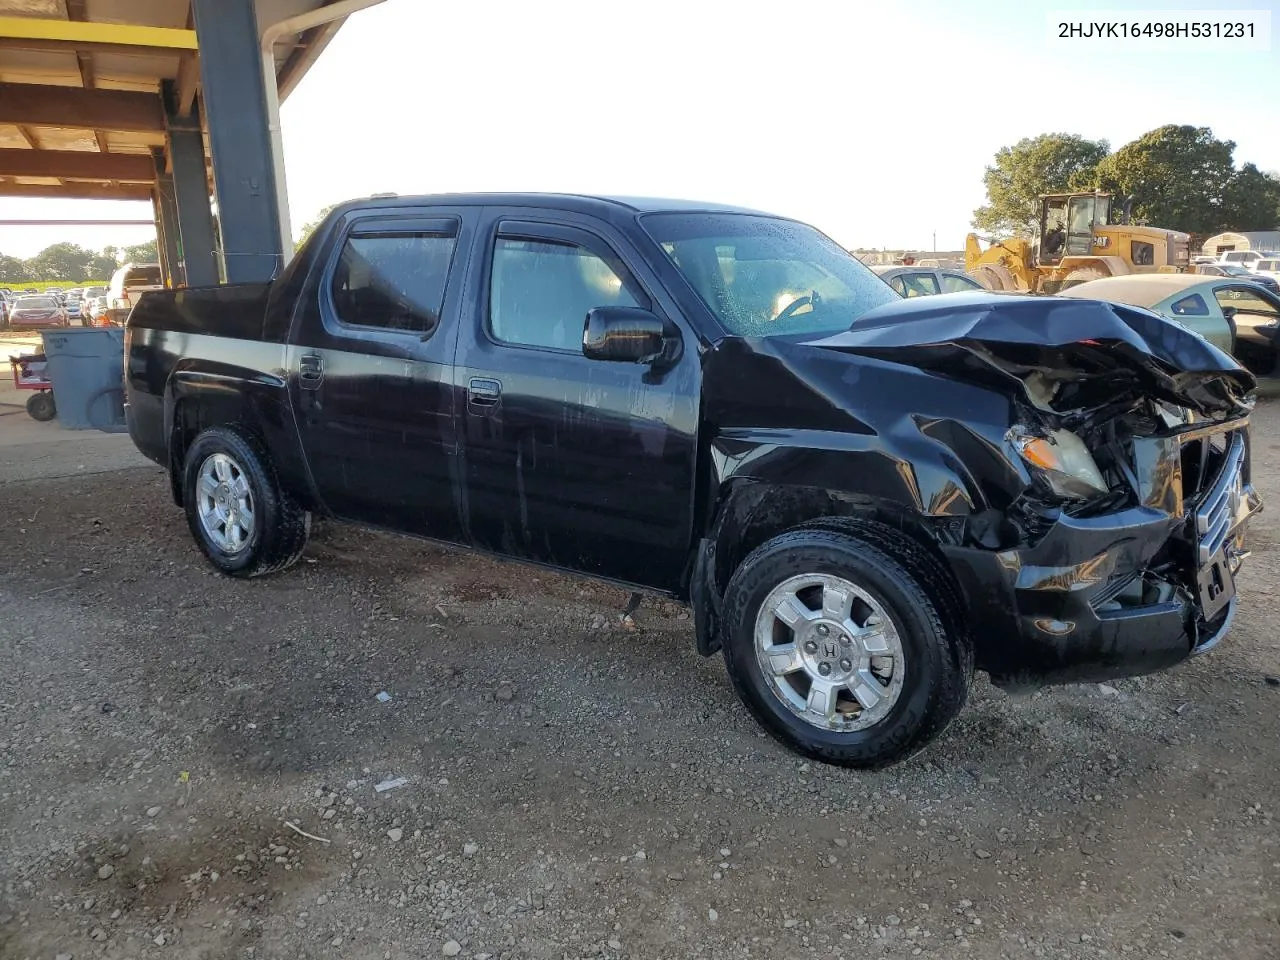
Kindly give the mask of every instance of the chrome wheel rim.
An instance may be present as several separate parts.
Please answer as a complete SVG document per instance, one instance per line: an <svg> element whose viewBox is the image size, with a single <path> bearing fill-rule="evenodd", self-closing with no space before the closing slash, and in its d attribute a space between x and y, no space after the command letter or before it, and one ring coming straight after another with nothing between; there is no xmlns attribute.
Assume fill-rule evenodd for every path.
<svg viewBox="0 0 1280 960"><path fill-rule="evenodd" d="M247 548L254 532L256 519L253 496L243 468L232 457L218 452L206 458L201 465L197 480L198 514L204 532L219 550L232 555L240 553Z"/></svg>
<svg viewBox="0 0 1280 960"><path fill-rule="evenodd" d="M835 732L854 732L872 727L886 717L901 695L905 671L904 651L896 624L876 598L847 579L829 575L807 574L788 578L770 591L758 613L755 625L755 645L759 666L771 692L795 715L814 727Z"/></svg>

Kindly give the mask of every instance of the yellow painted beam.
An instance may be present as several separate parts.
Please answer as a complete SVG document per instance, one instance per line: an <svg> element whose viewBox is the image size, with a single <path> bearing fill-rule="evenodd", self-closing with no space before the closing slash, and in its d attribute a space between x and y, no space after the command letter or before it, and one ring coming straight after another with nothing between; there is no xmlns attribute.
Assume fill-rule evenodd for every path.
<svg viewBox="0 0 1280 960"><path fill-rule="evenodd" d="M186 50L197 50L195 30L135 25L18 17L0 17L0 37L5 39L78 44L143 47Z"/></svg>

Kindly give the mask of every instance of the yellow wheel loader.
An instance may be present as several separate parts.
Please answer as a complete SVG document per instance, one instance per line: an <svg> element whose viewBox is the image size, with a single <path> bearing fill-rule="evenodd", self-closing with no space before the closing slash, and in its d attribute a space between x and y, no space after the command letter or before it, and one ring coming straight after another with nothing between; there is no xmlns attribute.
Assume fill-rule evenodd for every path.
<svg viewBox="0 0 1280 960"><path fill-rule="evenodd" d="M989 290L1051 294L1086 281L1103 277L1156 272L1185 272L1189 263L1189 235L1181 232L1129 224L1127 205L1120 215L1121 223L1112 223L1112 194L1098 192L1043 195L1040 199L1039 233L1033 241L1021 238L988 241L984 251L975 233L966 237L965 264L967 273Z"/></svg>

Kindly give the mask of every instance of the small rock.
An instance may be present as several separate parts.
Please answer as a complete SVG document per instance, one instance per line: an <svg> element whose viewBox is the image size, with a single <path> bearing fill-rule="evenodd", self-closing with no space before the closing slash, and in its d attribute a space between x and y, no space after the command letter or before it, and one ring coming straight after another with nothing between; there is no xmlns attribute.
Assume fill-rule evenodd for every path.
<svg viewBox="0 0 1280 960"><path fill-rule="evenodd" d="M616 939L611 939L607 941L607 946L611 949L616 951L622 949L622 945L620 941Z"/></svg>
<svg viewBox="0 0 1280 960"><path fill-rule="evenodd" d="M1104 683L1098 683L1098 691L1104 696L1117 696L1119 693L1119 689Z"/></svg>
<svg viewBox="0 0 1280 960"><path fill-rule="evenodd" d="M68 953L62 953L56 955L55 960L73 960L73 955Z"/></svg>
<svg viewBox="0 0 1280 960"><path fill-rule="evenodd" d="M708 910L708 918L709 922L713 923L717 923L719 915L717 911L713 908Z"/></svg>
<svg viewBox="0 0 1280 960"><path fill-rule="evenodd" d="M472 858L479 852L479 845L473 842L467 842L463 848L463 856L468 859Z"/></svg>
<svg viewBox="0 0 1280 960"><path fill-rule="evenodd" d="M403 830L400 828L392 828L387 831L388 838L393 842L399 842L403 836Z"/></svg>
<svg viewBox="0 0 1280 960"><path fill-rule="evenodd" d="M647 858L647 853L643 850L639 850L634 854L633 859L640 861L645 861Z"/></svg>
<svg viewBox="0 0 1280 960"><path fill-rule="evenodd" d="M685 880L685 874L682 872L671 872L666 875L668 880L679 882Z"/></svg>
<svg viewBox="0 0 1280 960"><path fill-rule="evenodd" d="M726 858L730 856L732 851L727 847L723 847L719 849L719 853L722 858Z"/></svg>
<svg viewBox="0 0 1280 960"><path fill-rule="evenodd" d="M847 848L849 841L845 838L839 837L834 840L835 845L840 848Z"/></svg>
<svg viewBox="0 0 1280 960"><path fill-rule="evenodd" d="M503 682L497 688L494 695L497 700L504 702L509 702L514 699L517 689L514 685L508 682Z"/></svg>
<svg viewBox="0 0 1280 960"><path fill-rule="evenodd" d="M159 806L152 806L146 810L146 816L149 818L154 818L161 812L162 808Z"/></svg>
<svg viewBox="0 0 1280 960"><path fill-rule="evenodd" d="M461 952L462 948L459 942L455 940L449 940L443 945L442 950L443 955L447 957L457 957Z"/></svg>
<svg viewBox="0 0 1280 960"><path fill-rule="evenodd" d="M800 921L794 918L789 918L784 920L783 928L790 929L794 928L799 925Z"/></svg>
<svg viewBox="0 0 1280 960"><path fill-rule="evenodd" d="M90 934L91 939L97 942L105 941L108 935L104 929L100 927L95 927Z"/></svg>
<svg viewBox="0 0 1280 960"><path fill-rule="evenodd" d="M325 820L329 820L333 818L336 814L336 808L329 808L324 810L321 816Z"/></svg>
<svg viewBox="0 0 1280 960"><path fill-rule="evenodd" d="M1280 687L1280 676L1265 676L1265 682L1266 684L1273 687Z"/></svg>
<svg viewBox="0 0 1280 960"><path fill-rule="evenodd" d="M97 875L100 880L106 880L113 876L115 869L112 865L107 864L100 867L97 872Z"/></svg>
<svg viewBox="0 0 1280 960"><path fill-rule="evenodd" d="M974 851L975 856L979 859L989 859L992 855L989 851L979 848Z"/></svg>
<svg viewBox="0 0 1280 960"><path fill-rule="evenodd" d="M167 938L162 934L155 936L153 942L158 946L165 946L167 942Z"/></svg>

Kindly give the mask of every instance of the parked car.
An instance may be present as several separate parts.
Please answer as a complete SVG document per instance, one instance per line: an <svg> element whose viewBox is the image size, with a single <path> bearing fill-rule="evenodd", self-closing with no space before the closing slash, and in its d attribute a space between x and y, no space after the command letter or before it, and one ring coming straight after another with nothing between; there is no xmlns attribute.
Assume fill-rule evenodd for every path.
<svg viewBox="0 0 1280 960"><path fill-rule="evenodd" d="M83 289L81 297L82 303L87 303L99 297L105 297L107 294L107 287L103 286L90 286Z"/></svg>
<svg viewBox="0 0 1280 960"><path fill-rule="evenodd" d="M1245 521L1261 505L1250 483L1247 427L1254 377L1202 338L1147 311L1093 301L978 293L902 299L840 246L808 225L751 211L699 203L527 194L357 200L334 209L274 282L143 294L126 325L127 426L137 448L166 469L195 541L217 571L244 578L280 570L299 560L313 513L401 531L688 601L701 654L721 651L737 693L767 730L794 749L827 762L874 767L911 755L943 729L964 703L974 663L1004 686L1152 672L1217 644L1232 620Z"/></svg>
<svg viewBox="0 0 1280 960"><path fill-rule="evenodd" d="M10 314L9 325L11 329L36 329L69 326L69 319L66 311L53 296L33 296L27 295L17 300Z"/></svg>
<svg viewBox="0 0 1280 960"><path fill-rule="evenodd" d="M1268 276L1273 279L1280 278L1280 258L1274 259L1261 259L1255 262L1250 268L1255 274Z"/></svg>
<svg viewBox="0 0 1280 960"><path fill-rule="evenodd" d="M145 292L165 289L160 264L135 264L129 263L120 267L111 277L106 295L108 304L108 318L111 323L123 324L127 318L130 311L140 295Z"/></svg>
<svg viewBox="0 0 1280 960"><path fill-rule="evenodd" d="M1200 275L1225 277L1252 282L1262 286L1274 293L1280 293L1280 285L1275 278L1264 274L1256 273L1248 269L1234 264L1218 263L1219 264L1200 265L1195 268L1195 272Z"/></svg>
<svg viewBox="0 0 1280 960"><path fill-rule="evenodd" d="M1265 259L1280 259L1280 252L1272 251L1262 251L1250 250L1248 251L1229 251L1221 253L1218 258L1219 263L1234 265L1253 269L1258 261Z"/></svg>
<svg viewBox="0 0 1280 960"><path fill-rule="evenodd" d="M872 270L896 292L901 296L908 297L970 291L983 289L980 284L962 272L935 268L926 268L919 266L888 265L884 266L872 266Z"/></svg>
<svg viewBox="0 0 1280 960"><path fill-rule="evenodd" d="M1272 373L1276 364L1277 336L1280 332L1280 297L1254 283L1235 277L1210 277L1187 274L1149 274L1098 279L1069 289L1060 295L1067 297L1102 300L1150 309L1196 332L1224 351L1235 354L1250 370L1260 374Z"/></svg>
<svg viewBox="0 0 1280 960"><path fill-rule="evenodd" d="M82 326L104 326L109 324L106 318L107 312L107 299L104 295L95 298L87 303L87 312L82 310Z"/></svg>
<svg viewBox="0 0 1280 960"><path fill-rule="evenodd" d="M62 301L62 305L70 320L81 320L81 300L77 297L72 297L68 296Z"/></svg>
<svg viewBox="0 0 1280 960"><path fill-rule="evenodd" d="M9 294L7 290L0 290L0 330L7 329L12 302L9 298Z"/></svg>

